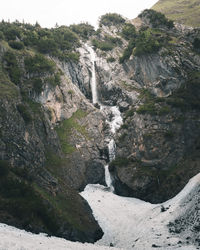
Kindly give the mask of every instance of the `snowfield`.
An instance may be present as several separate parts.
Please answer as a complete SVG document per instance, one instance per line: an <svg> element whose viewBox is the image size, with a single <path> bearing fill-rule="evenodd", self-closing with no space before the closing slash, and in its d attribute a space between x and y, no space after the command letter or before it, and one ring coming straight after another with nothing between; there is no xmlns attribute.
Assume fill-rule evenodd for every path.
<svg viewBox="0 0 200 250"><path fill-rule="evenodd" d="M189 250L198 248L194 245L195 239L192 238L193 223L200 224L200 211L194 208L199 204L197 200L200 196L200 174L199 174L192 178L182 191L178 195L166 202L161 204L151 204L138 199L122 197L116 195L110 192L106 191L105 187L98 185L88 185L81 194L88 202L93 211L95 217L104 232L104 237L95 244L109 246L111 242L113 246L125 249L131 249L146 250L154 248L165 249L182 249ZM169 232L168 224L173 222L180 217L183 225L180 233ZM200 244L200 233L198 231L197 236ZM189 213L193 207L194 214Z"/></svg>
<svg viewBox="0 0 200 250"><path fill-rule="evenodd" d="M107 247L102 247L91 244L85 244L74 242L68 241L64 239L55 237L47 237L46 235L42 234L36 235L31 233L25 232L27 231L17 229L13 227L8 226L4 224L0 224L0 250L108 250L111 248ZM116 247L111 249L116 250Z"/></svg>
<svg viewBox="0 0 200 250"><path fill-rule="evenodd" d="M172 199L162 204L151 204L138 199L121 197L109 192L109 188L99 185L88 185L81 194L88 202L92 209L95 217L98 221L104 232L104 237L94 245L90 244L83 244L75 242L71 242L64 239L53 237L48 237L43 234L37 235L2 224L0 224L0 250L77 250L102 250L110 249L114 250L125 249L147 250L156 248L161 249L176 249L187 250L200 249L192 243L196 242L192 237L192 228L196 222L199 226L200 219L199 210L195 208L198 204L200 193L200 173L192 178L183 190L176 196ZM169 232L168 223L180 219L184 223L180 233ZM200 240L199 231L196 235ZM111 243L115 247L109 247ZM191 222L191 217L195 221Z"/></svg>

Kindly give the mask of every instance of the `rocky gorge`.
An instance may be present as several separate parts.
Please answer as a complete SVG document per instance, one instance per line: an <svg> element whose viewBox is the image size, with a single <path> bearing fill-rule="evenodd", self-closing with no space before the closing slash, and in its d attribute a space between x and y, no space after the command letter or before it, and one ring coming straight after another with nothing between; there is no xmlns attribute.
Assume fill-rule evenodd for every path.
<svg viewBox="0 0 200 250"><path fill-rule="evenodd" d="M18 23L0 23L0 55L1 59L0 78L0 171L1 175L0 196L1 203L0 208L1 222L36 232L44 232L75 241L93 242L101 238L103 233L95 220L87 203L79 194L87 184L105 184L104 166L108 164L116 194L124 196L136 197L154 203L162 202L174 196L182 189L189 179L200 171L199 151L200 147L200 104L199 100L200 62L198 41L200 34L200 30L173 23L151 10L146 10L135 20L127 20L116 14L108 14L101 17L99 29L96 31L88 25L82 25L81 30L85 29L84 34L80 32L79 26L61 27L54 30L43 29L37 26L31 27ZM114 135L110 129L109 122L113 121L113 112L109 109L100 109L99 103L103 106L118 106L124 122ZM115 138L115 160L109 153L108 142ZM97 86L98 100L92 94L92 82L95 78ZM59 48L55 43L57 35L64 39ZM19 44L24 44L21 49ZM95 53L95 59L91 53Z"/></svg>

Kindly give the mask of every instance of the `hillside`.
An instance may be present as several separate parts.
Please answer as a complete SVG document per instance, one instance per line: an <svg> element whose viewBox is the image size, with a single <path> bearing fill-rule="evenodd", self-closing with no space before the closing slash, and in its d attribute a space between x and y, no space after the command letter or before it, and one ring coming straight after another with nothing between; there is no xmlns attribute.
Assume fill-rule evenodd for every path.
<svg viewBox="0 0 200 250"><path fill-rule="evenodd" d="M160 0L151 8L157 11L159 11L165 14L168 18L186 25L196 27L200 27L200 1L198 0Z"/></svg>

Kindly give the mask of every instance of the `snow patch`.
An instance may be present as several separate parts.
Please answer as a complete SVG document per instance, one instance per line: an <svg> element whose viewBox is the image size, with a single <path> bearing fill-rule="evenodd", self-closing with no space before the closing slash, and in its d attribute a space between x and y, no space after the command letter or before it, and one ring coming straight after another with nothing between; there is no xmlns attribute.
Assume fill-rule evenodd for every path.
<svg viewBox="0 0 200 250"><path fill-rule="evenodd" d="M193 198L198 195L200 180L200 173L197 176L193 177L181 192L176 196L168 201L161 204L151 204L138 199L132 198L121 197L107 191L103 186L97 185L88 185L81 194L88 202L93 211L94 216L104 232L104 237L95 244L109 247L111 243L115 247L125 249L135 249L142 250L154 248L165 249L180 249L191 250L197 248L191 243L184 241L181 234L173 234L169 232L168 224L176 219L177 217L186 212L191 203Z"/></svg>

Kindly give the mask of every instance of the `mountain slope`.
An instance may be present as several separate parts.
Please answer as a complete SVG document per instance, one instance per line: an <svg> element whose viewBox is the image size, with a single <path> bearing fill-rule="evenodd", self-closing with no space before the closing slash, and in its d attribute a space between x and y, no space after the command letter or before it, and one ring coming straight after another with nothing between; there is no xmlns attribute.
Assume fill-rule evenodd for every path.
<svg viewBox="0 0 200 250"><path fill-rule="evenodd" d="M165 14L168 18L186 25L196 27L200 27L200 1L198 0L191 0L187 1L183 0L160 0L151 8L157 11L159 11Z"/></svg>

